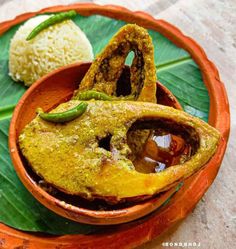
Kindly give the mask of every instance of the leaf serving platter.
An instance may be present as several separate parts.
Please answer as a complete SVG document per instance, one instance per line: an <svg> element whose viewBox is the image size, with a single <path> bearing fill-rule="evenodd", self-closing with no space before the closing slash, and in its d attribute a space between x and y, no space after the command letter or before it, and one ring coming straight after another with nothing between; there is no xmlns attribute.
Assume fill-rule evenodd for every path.
<svg viewBox="0 0 236 249"><path fill-rule="evenodd" d="M218 172L226 147L229 131L229 109L227 97L224 86L220 80L218 72L213 63L209 61L203 49L193 40L182 33L177 28L163 20L157 20L144 12L132 12L124 8L112 5L102 6L91 4L76 4L67 6L55 6L33 13L27 13L19 16L14 19L0 24L0 167L0 223L0 248L17 248L21 246L28 248L131 248L142 244L156 237L178 221L184 218L194 207L212 183ZM8 58L9 42L20 25L25 21L38 14L65 11L75 9L78 14L74 21L85 32L93 47L95 56L103 48L118 29L127 23L135 23L148 29L153 40L155 51L155 61L158 80L170 90L175 95L185 111L206 121L219 130L222 136L217 152L201 171L185 181L181 189L165 205L146 217L132 222L120 225L105 227L81 224L73 222L59 216L48 210L35 200L18 179L11 162L8 146L8 128L14 108L26 90L24 86L13 81L8 75Z"/></svg>

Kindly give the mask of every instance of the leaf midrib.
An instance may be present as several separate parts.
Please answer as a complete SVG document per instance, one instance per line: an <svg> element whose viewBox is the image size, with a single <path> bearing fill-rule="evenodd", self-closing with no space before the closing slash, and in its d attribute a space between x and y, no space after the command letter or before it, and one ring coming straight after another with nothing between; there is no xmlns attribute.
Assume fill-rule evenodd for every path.
<svg viewBox="0 0 236 249"><path fill-rule="evenodd" d="M158 73L167 69L168 69L184 64L190 61L192 61L192 59L190 55L183 57L180 59L174 60L161 64L157 66L156 67L157 73Z"/></svg>

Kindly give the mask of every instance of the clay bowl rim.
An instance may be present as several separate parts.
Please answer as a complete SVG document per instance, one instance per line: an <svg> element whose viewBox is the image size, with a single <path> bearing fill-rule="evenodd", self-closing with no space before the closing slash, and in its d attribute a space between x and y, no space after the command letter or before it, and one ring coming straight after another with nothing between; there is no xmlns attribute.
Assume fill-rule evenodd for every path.
<svg viewBox="0 0 236 249"><path fill-rule="evenodd" d="M25 186L37 200L49 209L66 218L79 222L98 225L108 225L119 224L129 222L142 217L150 213L160 207L163 202L175 192L175 187L173 187L169 190L155 197L143 201L139 203L135 203L131 206L115 210L103 211L92 210L72 205L69 205L62 200L52 196L35 183L35 181L31 178L26 169L20 155L20 151L17 144L18 137L17 136L17 128L15 125L19 116L19 114L23 107L24 102L26 101L35 90L49 78L53 77L60 72L73 68L78 68L84 65L90 66L92 62L80 62L68 65L55 70L44 76L38 80L30 87L27 90L21 98L15 108L11 121L9 131L9 148L12 161L17 174ZM173 94L164 86L158 82L157 83L171 99L173 102L173 107L179 109L183 109ZM68 214L74 214L72 216Z"/></svg>

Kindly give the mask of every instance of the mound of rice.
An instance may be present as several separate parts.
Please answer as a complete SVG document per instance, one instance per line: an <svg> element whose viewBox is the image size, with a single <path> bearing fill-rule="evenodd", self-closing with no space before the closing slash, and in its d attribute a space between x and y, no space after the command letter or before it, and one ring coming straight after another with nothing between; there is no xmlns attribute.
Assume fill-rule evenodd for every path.
<svg viewBox="0 0 236 249"><path fill-rule="evenodd" d="M60 23L54 25L42 31L34 38L26 42L26 38L35 27L49 17L48 15L42 15L28 20L25 24L20 27L14 36L11 41L9 53L9 75L16 81L23 81L28 86L44 75L59 67L81 61L91 61L93 58L92 46L86 36L74 22L70 20L66 20Z"/></svg>

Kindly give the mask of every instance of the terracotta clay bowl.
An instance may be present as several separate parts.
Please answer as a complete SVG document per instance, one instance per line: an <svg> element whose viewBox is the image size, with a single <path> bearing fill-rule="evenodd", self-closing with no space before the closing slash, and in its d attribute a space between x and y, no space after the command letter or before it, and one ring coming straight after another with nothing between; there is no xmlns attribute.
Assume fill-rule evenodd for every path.
<svg viewBox="0 0 236 249"><path fill-rule="evenodd" d="M51 195L38 185L39 178L30 168L26 161L21 154L17 145L18 137L21 131L36 115L35 111L37 107L41 107L45 110L49 110L61 103L71 98L73 91L77 89L80 82L92 63L79 63L63 67L38 80L33 86L28 89L19 102L15 109L10 126L9 137L9 145L11 153L11 157L16 171L22 182L35 198L48 208L60 215L75 221L85 223L107 225L123 223L139 218L151 212L156 209L175 192L175 187L166 192L155 197L137 204L122 205L116 206L110 206L109 210L103 211L96 210L96 201L90 202L78 197L74 197L61 193L56 196ZM169 90L159 83L157 83L157 95L158 103L171 106L175 108L181 109L180 105L176 99ZM123 83L127 78L129 68L126 67L120 79ZM73 202L78 204L75 206ZM99 201L98 205L102 205Z"/></svg>

